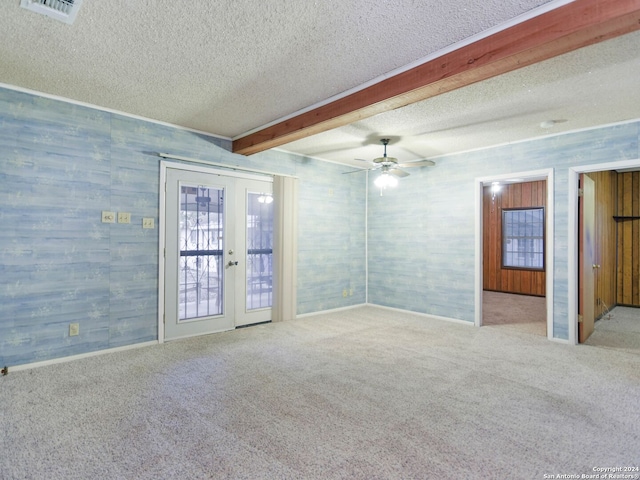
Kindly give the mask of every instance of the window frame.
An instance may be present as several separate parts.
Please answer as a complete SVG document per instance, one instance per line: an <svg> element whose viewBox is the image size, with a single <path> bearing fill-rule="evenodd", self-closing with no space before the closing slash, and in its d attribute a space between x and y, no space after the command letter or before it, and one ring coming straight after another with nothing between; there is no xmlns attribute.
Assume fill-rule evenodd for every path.
<svg viewBox="0 0 640 480"><path fill-rule="evenodd" d="M503 208L501 212L501 248L501 267L502 269L544 272L546 271L546 212L544 206L529 206L523 207ZM542 210L542 252L532 252L535 253L540 253L542 257L542 267L507 265L505 263L505 253L506 255L505 242L510 238L517 238L515 237L506 235L506 228L505 215L511 212L525 210ZM519 237L522 238L540 238L538 237Z"/></svg>

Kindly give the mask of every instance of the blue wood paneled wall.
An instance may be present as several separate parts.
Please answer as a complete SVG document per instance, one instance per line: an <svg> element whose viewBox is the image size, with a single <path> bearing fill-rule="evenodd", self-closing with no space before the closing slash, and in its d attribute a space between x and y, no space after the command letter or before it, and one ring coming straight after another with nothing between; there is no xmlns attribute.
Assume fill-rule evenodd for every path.
<svg viewBox="0 0 640 480"><path fill-rule="evenodd" d="M300 178L299 293L299 314L363 303L365 287L364 177L342 175L342 167L273 150L248 158L230 153L231 141L185 130L0 87L0 365L18 365L133 344L157 339L158 265L158 230L141 229L142 217L153 217L158 222L160 152L296 175ZM131 212L131 224L101 223L102 210ZM69 323L80 323L80 336L69 337ZM342 290L353 289L354 294L343 298Z"/></svg>
<svg viewBox="0 0 640 480"><path fill-rule="evenodd" d="M640 123L635 122L549 137L439 158L435 167L412 169L411 176L400 180L401 188L387 190L382 197L374 187L369 192L369 302L472 322L474 317L475 178L550 168L554 169L555 246L553 279L554 285L554 337L568 339L568 187L570 167L638 159L640 155L638 147Z"/></svg>
<svg viewBox="0 0 640 480"><path fill-rule="evenodd" d="M474 318L474 178L553 167L555 200L554 333L557 338L568 338L568 167L639 158L639 121L438 158L437 167L414 169L411 176L401 180L401 188L386 191L382 197L373 185L366 196L365 174L342 175L344 167L275 150L248 157L230 154L231 141L186 130L0 87L0 365L17 365L133 344L157 339L158 230L142 230L141 217L158 218L159 152L295 175L300 178L298 281L298 314L365 303L365 240L368 240L369 302L472 322ZM102 210L131 212L131 224L102 224L99 216ZM69 337L68 325L80 323L80 336Z"/></svg>

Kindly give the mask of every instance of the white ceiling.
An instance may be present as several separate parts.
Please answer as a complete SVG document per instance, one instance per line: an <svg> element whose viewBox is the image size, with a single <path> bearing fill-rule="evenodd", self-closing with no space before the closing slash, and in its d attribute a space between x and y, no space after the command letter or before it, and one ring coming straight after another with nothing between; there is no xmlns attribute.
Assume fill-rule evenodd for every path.
<svg viewBox="0 0 640 480"><path fill-rule="evenodd" d="M231 138L236 137L367 83L475 35L533 15L532 10L540 11L564 4L569 0L486 0L376 1L370 0L310 1L192 0L184 3L164 0L108 1L85 0L73 25L68 25L20 8L20 0L4 0L0 17L0 82ZM391 137L389 154L406 161L640 117L640 33L634 33L347 126L284 145L281 149L347 164L354 158L372 158L381 155L380 137ZM547 131L539 127L540 121L563 120Z"/></svg>

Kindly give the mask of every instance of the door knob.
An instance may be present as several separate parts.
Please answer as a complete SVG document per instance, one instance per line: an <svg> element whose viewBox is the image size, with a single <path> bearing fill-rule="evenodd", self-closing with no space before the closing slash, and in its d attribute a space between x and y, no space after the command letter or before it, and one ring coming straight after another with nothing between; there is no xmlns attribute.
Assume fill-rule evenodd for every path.
<svg viewBox="0 0 640 480"><path fill-rule="evenodd" d="M238 265L238 261L229 261L227 265L229 267L236 266Z"/></svg>

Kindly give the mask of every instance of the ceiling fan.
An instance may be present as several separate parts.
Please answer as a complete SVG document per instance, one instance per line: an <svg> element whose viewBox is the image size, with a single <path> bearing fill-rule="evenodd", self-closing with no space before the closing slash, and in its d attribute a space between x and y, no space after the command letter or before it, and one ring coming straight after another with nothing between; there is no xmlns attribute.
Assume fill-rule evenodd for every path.
<svg viewBox="0 0 640 480"><path fill-rule="evenodd" d="M356 160L368 163L370 167L366 169L361 169L343 173L354 173L359 171L374 170L381 169L381 175L376 179L375 184L382 189L388 186L397 186L397 178L407 177L410 174L401 169L406 168L429 166L434 166L435 162L425 159L402 163L398 163L397 158L387 156L387 146L389 143L389 138L384 138L380 140L384 147L384 153L382 157L375 158L371 161L356 159Z"/></svg>

